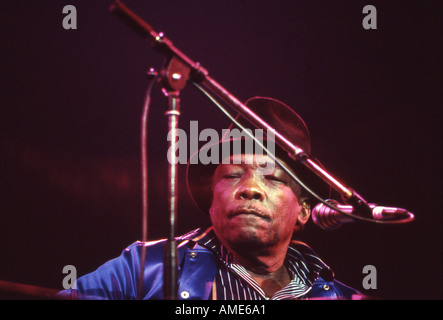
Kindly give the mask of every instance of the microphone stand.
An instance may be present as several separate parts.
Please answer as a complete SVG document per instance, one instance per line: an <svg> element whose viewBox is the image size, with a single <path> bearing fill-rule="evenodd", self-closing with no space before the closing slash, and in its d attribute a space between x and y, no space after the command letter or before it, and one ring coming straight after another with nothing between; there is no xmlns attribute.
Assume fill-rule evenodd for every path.
<svg viewBox="0 0 443 320"><path fill-rule="evenodd" d="M177 145L177 134L180 111L180 92L185 86L189 77L190 68L185 65L173 55L168 61L167 65L161 72L161 81L164 93L168 99L168 109L165 113L168 120L168 133L173 138L169 140L168 157L169 161L168 170L168 193L169 215L169 234L164 249L164 298L167 300L176 300L178 297L178 258L177 247L175 238L177 215L177 205L178 201L177 182L178 168L176 155Z"/></svg>

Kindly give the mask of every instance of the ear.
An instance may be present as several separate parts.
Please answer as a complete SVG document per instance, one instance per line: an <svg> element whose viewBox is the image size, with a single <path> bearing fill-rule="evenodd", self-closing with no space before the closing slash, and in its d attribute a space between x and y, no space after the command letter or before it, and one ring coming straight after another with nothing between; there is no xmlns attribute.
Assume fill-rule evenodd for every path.
<svg viewBox="0 0 443 320"><path fill-rule="evenodd" d="M303 228L304 225L308 222L311 212L310 204L309 202L305 200L306 201L302 201L301 205L301 209L297 218L296 228L299 230Z"/></svg>

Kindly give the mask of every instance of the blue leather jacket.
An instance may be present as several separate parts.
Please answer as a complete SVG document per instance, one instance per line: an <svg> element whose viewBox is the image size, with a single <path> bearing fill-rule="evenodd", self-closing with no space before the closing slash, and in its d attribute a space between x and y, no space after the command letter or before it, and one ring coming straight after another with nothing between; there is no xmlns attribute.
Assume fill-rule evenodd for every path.
<svg viewBox="0 0 443 320"><path fill-rule="evenodd" d="M93 272L78 279L76 283L76 289L71 289L59 292L59 297L73 299L111 299L126 300L137 299L137 285L140 273L140 264L143 244L146 246L146 259L143 283L143 291L141 297L145 300L163 300L163 256L165 240L146 242L135 242L124 250L120 256L106 263ZM197 232L192 232L177 239L178 246L179 280L178 297L182 300L209 300L212 286L217 270L217 258L213 252L192 240ZM316 280L311 289L302 299L352 299L362 297L359 292L333 279L331 271L324 275L320 272L320 276ZM324 270L330 270L326 265Z"/></svg>

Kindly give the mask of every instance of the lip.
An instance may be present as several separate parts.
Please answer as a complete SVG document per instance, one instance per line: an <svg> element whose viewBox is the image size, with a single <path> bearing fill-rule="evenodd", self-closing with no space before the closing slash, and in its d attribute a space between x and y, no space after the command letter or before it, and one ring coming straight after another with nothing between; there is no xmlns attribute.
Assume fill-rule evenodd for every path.
<svg viewBox="0 0 443 320"><path fill-rule="evenodd" d="M239 208L241 209L237 209L231 214L231 218L232 217L243 215L252 215L268 220L270 220L270 218L267 214L260 210L251 208Z"/></svg>

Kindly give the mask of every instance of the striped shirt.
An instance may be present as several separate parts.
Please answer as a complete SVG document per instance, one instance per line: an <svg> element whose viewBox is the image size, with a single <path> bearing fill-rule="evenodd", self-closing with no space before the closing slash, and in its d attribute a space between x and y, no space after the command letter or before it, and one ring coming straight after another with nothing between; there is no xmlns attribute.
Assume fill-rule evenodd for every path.
<svg viewBox="0 0 443 320"><path fill-rule="evenodd" d="M219 267L214 281L210 299L217 300L287 300L302 299L309 291L319 275L320 270L325 268L330 269L306 244L296 241L291 241L286 255L285 264L290 274L291 278L290 283L280 290L275 293L272 297L267 297L264 291L241 264L239 264L234 255L225 247L220 243L211 227L194 240L201 246L205 247L214 252L219 259L218 265Z"/></svg>

